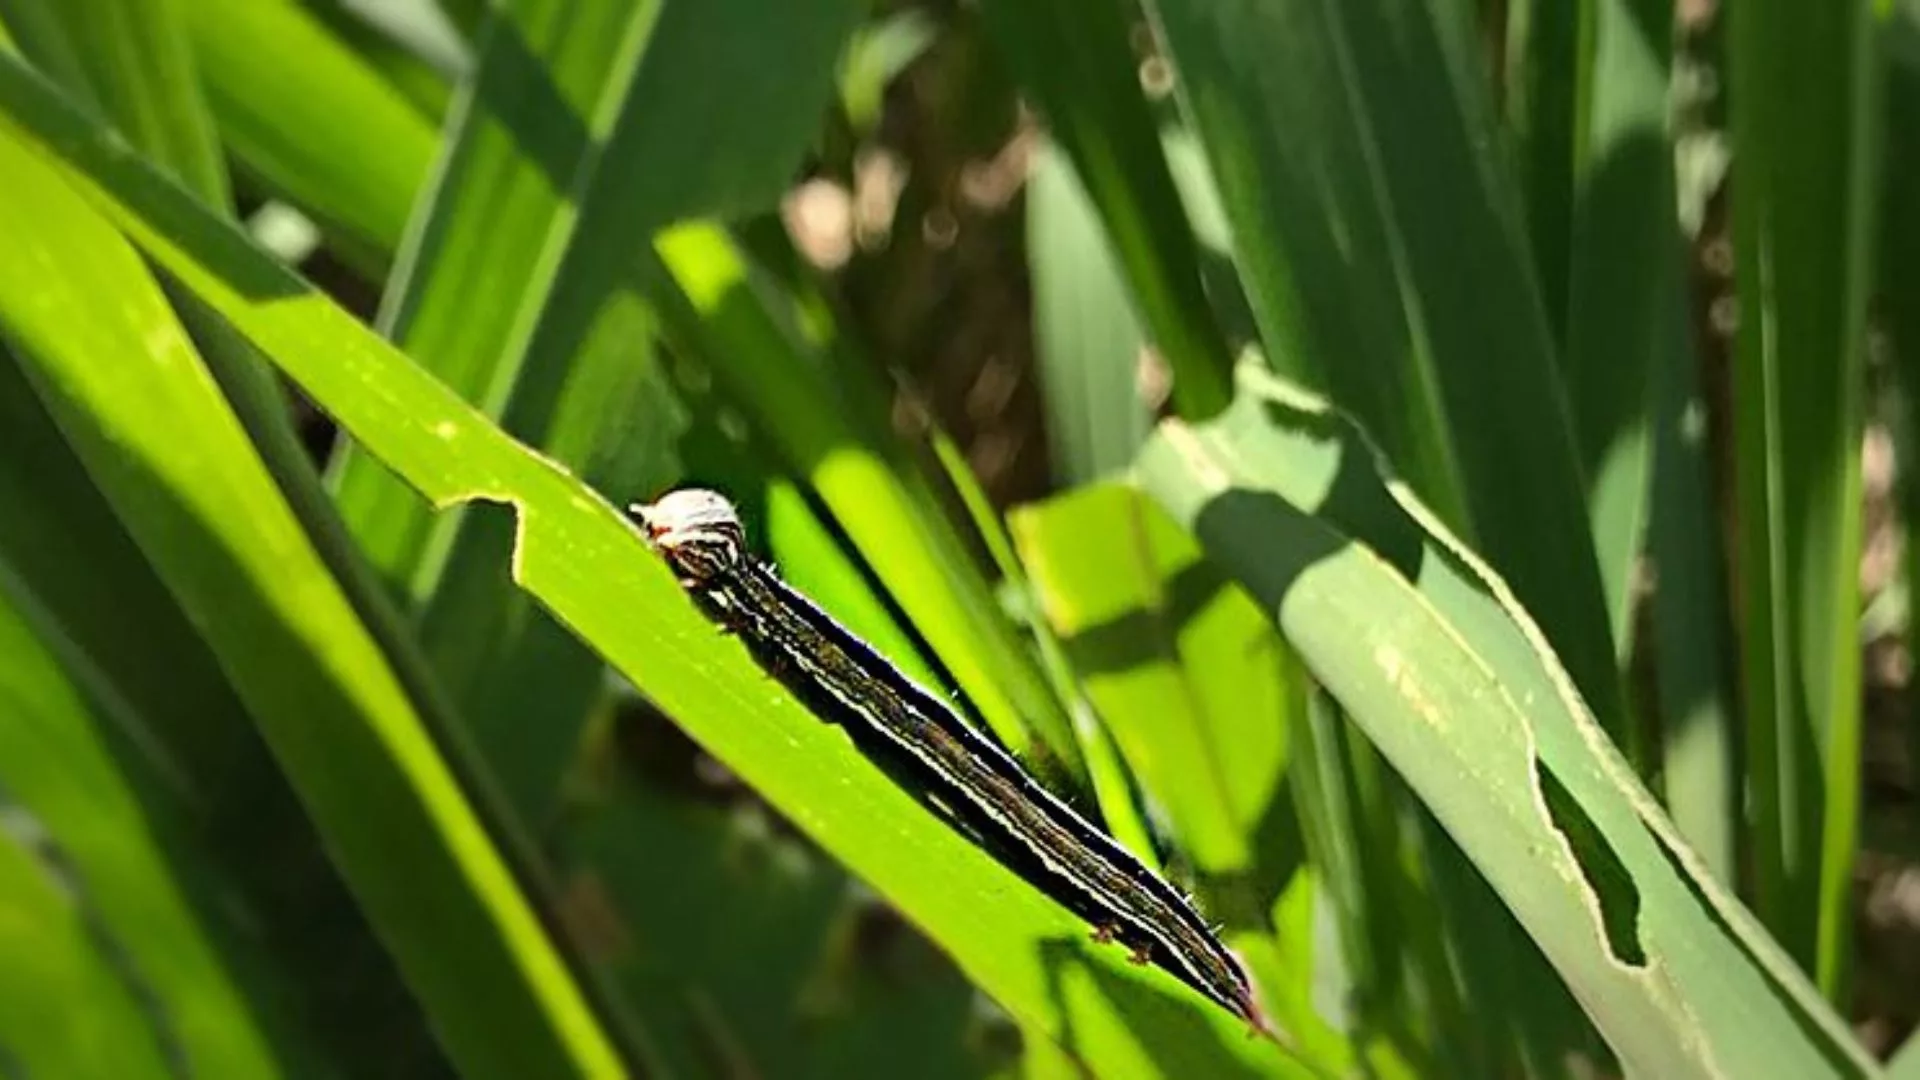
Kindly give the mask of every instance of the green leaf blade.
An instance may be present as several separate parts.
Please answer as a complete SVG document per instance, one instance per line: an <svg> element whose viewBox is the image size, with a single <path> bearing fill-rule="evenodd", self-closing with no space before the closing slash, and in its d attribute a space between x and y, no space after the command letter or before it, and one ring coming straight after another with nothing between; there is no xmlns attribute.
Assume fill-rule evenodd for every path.
<svg viewBox="0 0 1920 1080"><path fill-rule="evenodd" d="M351 882L437 1019L453 1053L478 1075L524 1075L528 1070L586 1074L618 1072L615 1055L446 765L432 746L406 693L317 555L138 258L13 127L0 144L15 186L0 227L26 254L0 282L0 326L32 370L36 387L120 517L236 678L236 689L329 836ZM112 317L88 320L82 333L61 315L97 287L122 298ZM58 110L58 101L10 58L0 58L15 91L32 86L44 104ZM208 227L200 212L184 201L179 207Z"/></svg>
<svg viewBox="0 0 1920 1080"><path fill-rule="evenodd" d="M1335 4L1304 0L1255 5L1158 0L1148 5L1180 76L1180 98L1208 149L1265 349L1273 367L1322 388L1367 424L1440 514L1481 546L1536 612L1608 729L1624 741L1628 733L1564 385L1525 241L1466 7L1390 0Z"/></svg>
<svg viewBox="0 0 1920 1080"><path fill-rule="evenodd" d="M1858 630L1863 369L1874 204L1869 189L1877 149L1868 118L1880 102L1872 0L1812 6L1759 2L1729 15L1730 129L1741 150L1732 204L1736 273L1741 286L1734 427L1738 461L1738 604L1745 626L1742 651L1757 907L1766 923L1834 999L1844 997L1849 959L1851 869L1858 840L1862 725Z"/></svg>
<svg viewBox="0 0 1920 1080"><path fill-rule="evenodd" d="M1241 403L1210 428L1169 427L1149 448L1141 466L1150 490L1199 532L1203 545L1273 610L1290 642L1471 858L1568 983L1628 1069L1676 1077L1785 1071L1800 1075L1869 1076L1871 1065L1797 970L1693 858L1590 717L1535 627L1502 584L1396 482L1357 430L1316 400L1257 372L1248 372Z"/></svg>
<svg viewBox="0 0 1920 1080"><path fill-rule="evenodd" d="M275 1005L270 984L238 974L262 974L261 961L230 922L222 927L201 908L213 893L207 867L186 856L184 841L192 832L191 804L126 741L112 738L128 718L107 715L116 695L98 678L84 688L69 677L14 598L0 592L0 712L0 795L7 815L44 825L40 867L12 865L10 871L65 887L88 959L73 958L72 976L95 964L116 989L51 996L76 1014L102 1009L99 1019L53 1025L48 1031L0 1020L0 1044L16 1044L30 1067L40 1052L21 1043L58 1043L62 1033L97 1024L99 1049L76 1038L67 1044L74 1057L122 1055L130 1076L145 1072L132 1063L143 1047L154 1054L151 1071L160 1076L168 1059L196 1072L269 1077L299 1072L283 1067L283 1057L303 1052L282 1014L277 1030L267 1019ZM48 991L24 971L13 969L0 979L14 1003ZM35 909L33 884L4 891L17 919ZM53 962L59 935L9 954ZM76 1075L87 1072L76 1059L57 1071L46 1060L37 1063L48 1071ZM140 1018L123 1016L114 999L124 1000ZM0 839L0 845L16 852L17 836Z"/></svg>

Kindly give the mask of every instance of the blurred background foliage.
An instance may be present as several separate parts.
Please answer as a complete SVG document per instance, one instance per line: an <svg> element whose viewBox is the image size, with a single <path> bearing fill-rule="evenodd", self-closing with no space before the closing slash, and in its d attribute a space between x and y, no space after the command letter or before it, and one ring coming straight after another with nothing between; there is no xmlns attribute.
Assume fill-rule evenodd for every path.
<svg viewBox="0 0 1920 1080"><path fill-rule="evenodd" d="M1910 0L816 0L0 0L0 1077L369 1076L1920 1076L1920 722L1912 706L1907 525L1920 511L1909 411L1919 351L1920 5ZM948 832L706 628L608 508L693 482L727 491L779 571L923 682L949 693L1054 788L1194 894L1253 975L1274 1043L1122 955Z"/></svg>

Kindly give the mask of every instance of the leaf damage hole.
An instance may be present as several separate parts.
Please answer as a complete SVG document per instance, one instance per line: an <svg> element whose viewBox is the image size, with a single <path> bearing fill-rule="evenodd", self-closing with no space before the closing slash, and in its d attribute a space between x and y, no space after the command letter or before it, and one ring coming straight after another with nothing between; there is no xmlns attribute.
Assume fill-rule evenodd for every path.
<svg viewBox="0 0 1920 1080"><path fill-rule="evenodd" d="M1639 969L1646 965L1646 955L1637 931L1641 902L1638 889L1626 867L1589 816L1555 775L1536 756L1533 765L1552 822L1568 843L1587 886L1599 907L1610 952L1617 962Z"/></svg>

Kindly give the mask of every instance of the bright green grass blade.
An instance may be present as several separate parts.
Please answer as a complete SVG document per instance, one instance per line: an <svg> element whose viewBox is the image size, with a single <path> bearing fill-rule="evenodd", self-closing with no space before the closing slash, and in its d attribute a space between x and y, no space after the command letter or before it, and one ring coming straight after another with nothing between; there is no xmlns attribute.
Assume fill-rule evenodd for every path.
<svg viewBox="0 0 1920 1080"><path fill-rule="evenodd" d="M527 342L554 292L572 241L617 245L621 232L581 217L579 202L619 98L618 76L643 50L653 13L640 4L529 0L496 11L483 38L478 70L464 89L446 153L387 290L380 323L417 360L494 416L513 409L518 433L564 462L630 489L663 481L661 423L633 423L651 412L650 318L631 303L610 303L604 315L605 331L628 342L567 356L532 356ZM376 461L349 444L335 463L336 505L397 596L418 613L422 646L509 801L526 821L545 822L590 706L601 690L602 667L512 587L503 569L512 541L512 520L502 514L437 514ZM619 290L597 279L586 288Z"/></svg>
<svg viewBox="0 0 1920 1080"><path fill-rule="evenodd" d="M514 504L520 516L515 578L662 706L704 746L923 927L973 979L1026 1024L1064 1043L1097 1075L1307 1075L1273 1045L1247 1036L1244 1024L1207 1004L1164 973L1129 965L1122 951L1090 942L1087 928L943 825L761 674L738 645L721 636L689 606L672 576L614 511L542 459L511 443L454 395L231 230L207 216L19 67L0 58L0 110L68 169L67 175L190 291L222 312L349 431L438 505L479 498ZM535 1008L523 1002L490 1032L505 1040L516 1025L522 1038L501 1049L504 1056L535 1054L523 1027ZM402 808L389 802L367 811L389 846L408 835L393 828ZM447 932L451 899L443 896L425 936ZM421 860L406 867L417 896L432 880ZM483 1074L518 1064L503 1057L468 1066ZM471 959L469 944L448 950L448 963Z"/></svg>
<svg viewBox="0 0 1920 1080"><path fill-rule="evenodd" d="M20 28L22 52L66 87L81 87L79 99L96 102L135 146L170 170L211 205L226 208L232 199L215 125L203 99L196 61L181 15L182 5L199 0L112 0L83 4L52 0L2 0L0 18Z"/></svg>
<svg viewBox="0 0 1920 1080"><path fill-rule="evenodd" d="M444 1067L422 1015L331 869L309 822L210 652L74 457L11 357L0 348L0 528L0 583L43 623L42 640L55 641L90 682L106 685L93 698L118 702L126 768L136 760L189 803L209 862L217 861L236 888L214 910L227 914L244 904L249 934L264 941L283 971L300 973L280 986L300 996L299 1010L314 1036L329 1043L335 1059L356 1061L372 1076L413 1076Z"/></svg>
<svg viewBox="0 0 1920 1080"><path fill-rule="evenodd" d="M0 147L12 188L0 227L18 254L0 273L0 326L31 371L35 386L124 523L211 645L329 841L331 850L429 1010L450 1052L472 1075L615 1073L615 1053L421 722L398 679L322 563L139 260L19 131L10 125ZM89 131L44 84L10 58L0 57L7 111L63 119L69 137ZM169 189L177 212L209 229L219 226L176 190ZM88 305L83 296L115 295L111 310ZM119 167L150 175L118 146Z"/></svg>
<svg viewBox="0 0 1920 1080"><path fill-rule="evenodd" d="M1198 873L1227 875L1253 870L1255 833L1276 805L1287 760L1288 692L1280 679L1279 644L1257 607L1206 568L1190 541L1153 507L1125 486L1100 485L1017 510L1009 524L1048 623L1060 640L1079 681L1117 741L1138 782L1164 806L1169 824Z"/></svg>
<svg viewBox="0 0 1920 1080"><path fill-rule="evenodd" d="M854 13L850 4L779 10L778 55L761 56L765 41L741 42L740 25L764 25L766 0L649 5L535 1L502 12L491 32L435 202L389 308L400 341L513 433L618 500L650 497L673 479L667 451L673 420L649 351L654 320L636 292L634 252L661 226L684 215L772 197L791 172L828 96L834 56ZM600 664L536 612L501 573L512 544L506 519L438 518L371 462L361 460L343 474L342 500L370 532L399 538L383 561L423 599L422 632L427 649L523 812L543 816L599 680ZM696 58L716 68L755 72L723 83L724 95L680 67ZM523 721L532 710L553 718L533 731ZM709 124L726 137L688 136Z"/></svg>
<svg viewBox="0 0 1920 1080"><path fill-rule="evenodd" d="M247 874L260 902L285 927L324 923L329 929L310 934L291 931L293 963L326 964L340 980L367 979L367 989L354 996L327 991L318 1007L327 1011L336 1036L346 1032L356 1048L381 1042L389 1032L418 1021L410 1000L397 1009L393 1003L401 993L383 959L374 956L357 915L326 921L348 903L329 870L316 870L303 855L285 859L261 854L277 841L296 851L312 844L310 827L279 782L230 785L228 779L247 767L270 768L258 735L242 714L225 710L194 712L191 704L154 706L151 698L141 704L159 709L160 722L181 728L152 733L157 746L188 740L189 774L218 797L211 808L216 820L227 824L243 815L256 824L246 845L231 845L221 855ZM174 303L216 378L331 568L390 657L405 667L411 686L425 683L413 638L405 634L338 525L287 417L283 393L262 358L189 296ZM119 124L146 138L145 152L177 158L187 150L183 140L166 138L147 118L152 101L172 102L171 113L192 114L202 111L198 85L167 79L167 68L135 65L114 74L122 82L146 81L102 96L119 111ZM112 21L76 34L91 50L111 56L147 48L146 38L165 29L181 36L174 9L164 5L152 9L170 19L167 28ZM312 884L295 903L284 898L274 867L288 879L304 875ZM221 187L198 192L211 205L225 207L224 164L215 156ZM178 160L174 169L185 176L199 175L191 160ZM409 1056L379 1052L404 1070ZM97 624L95 616L69 608L65 614ZM395 1041L413 1044L411 1035Z"/></svg>
<svg viewBox="0 0 1920 1080"><path fill-rule="evenodd" d="M646 40L638 3L595 3L578 0L521 0L497 11L471 83L465 90L419 227L398 258L380 318L381 328L416 360L490 415L499 416L510 398L528 338L553 287L556 264L577 220L580 177L595 141L605 137L612 109L602 104L623 52L637 53ZM454 522L441 522L405 485L350 445L333 465L337 505L362 549L399 594L417 602L433 592Z"/></svg>
<svg viewBox="0 0 1920 1080"><path fill-rule="evenodd" d="M314 1063L285 1023L284 999L264 978L263 957L234 922L209 917L219 884L187 849L192 807L176 776L158 772L129 739L130 707L95 671L72 677L48 645L60 640L51 619L31 620L9 584L0 578L0 759L0 799L48 830L41 843L59 854L58 865L73 891L72 902L89 911L98 963L115 967L146 1015L134 1030L102 1038L153 1045L185 1071L210 1075L278 1076L301 1073ZM85 997L62 999L72 1012L89 1012L97 1002ZM0 1028L0 1045L16 1044L29 1033Z"/></svg>
<svg viewBox="0 0 1920 1080"><path fill-rule="evenodd" d="M1307 689L1259 607L1205 563L1192 539L1134 489L1109 483L1016 510L1009 523L1048 624L1060 640L1071 667L1140 786L1161 807L1194 872L1203 904L1213 920L1226 924L1226 940L1246 958L1272 1018L1323 1071L1336 1076L1351 1069L1353 1052L1309 1007L1311 966L1288 970L1282 957L1311 955L1303 942L1276 943L1269 913L1302 857L1292 804L1284 788L1290 730L1300 721Z"/></svg>
<svg viewBox="0 0 1920 1080"><path fill-rule="evenodd" d="M1172 377L1171 395L1179 415L1199 420L1226 406L1230 393L1231 355L1202 288L1198 249L1162 152L1158 127L1143 96L1126 25L1130 6L1106 1L1087 4L1058 0L988 0L980 5L981 16L1022 87L1044 111L1053 140L1065 151L1105 229L1116 264L1132 290L1132 301Z"/></svg>
<svg viewBox="0 0 1920 1080"><path fill-rule="evenodd" d="M265 362L215 318L189 298L176 303L181 317L278 482L319 544L321 552L389 653L416 667L413 640L398 631L398 621L376 589L316 482L307 452L293 430L282 391ZM228 208L224 166L215 149L211 163L188 156L194 149L190 140L169 136L169 129L154 122L153 114L190 118L204 113L199 84L164 65L114 66L113 57L147 48L149 36L185 36L171 3L142 8L143 18L94 20L71 36L95 56L90 67L113 68L114 89L109 93L96 90L93 78L64 88L84 99L98 98L114 109L107 116L150 157L184 178L211 174L218 183L191 187L205 204L224 214ZM149 25L156 16L165 16L165 23Z"/></svg>
<svg viewBox="0 0 1920 1080"><path fill-rule="evenodd" d="M106 1076L136 1080L177 1076L133 987L116 973L102 954L95 930L71 893L49 875L45 864L23 847L11 828L0 830L0 946L9 962L0 973L0 1067L11 1076ZM12 677L0 679L0 703L12 709ZM11 827L23 820L19 811L0 807ZM10 677L11 664L0 667Z"/></svg>
<svg viewBox="0 0 1920 1080"><path fill-rule="evenodd" d="M1047 416L1046 428L1054 475L1065 484L1085 483L1127 467L1150 430L1154 410L1142 394L1146 342L1101 224L1067 157L1046 143L1036 153L1026 195L1028 259L1032 277L1035 348Z"/></svg>
<svg viewBox="0 0 1920 1080"><path fill-rule="evenodd" d="M1629 1073L1652 1076L1866 1076L1874 1070L1860 1048L1788 958L1699 864L1597 726L1535 626L1500 579L1442 529L1349 423L1317 400L1248 367L1241 400L1218 423L1197 428L1168 424L1142 457L1142 477L1150 491L1196 531L1205 549L1261 599L1304 660L1493 886L1582 1003Z"/></svg>
<svg viewBox="0 0 1920 1080"><path fill-rule="evenodd" d="M265 363L240 339L189 297L175 304L210 367L306 527L312 531L322 555L386 651L407 669L408 682L418 687L425 681L413 638L404 632L336 522L288 419L281 390ZM121 111L120 124L151 141L142 148L150 154L178 156L186 151L182 140L169 138L146 119L153 101L173 102L170 113L192 114L200 110L199 86L165 78L168 69L136 65L114 76L125 84L144 78L144 86L128 85L100 97ZM116 55L146 48L144 29L156 33L169 28L124 25L109 19L107 28L95 27L75 36L93 52ZM221 722L221 735L228 743L218 751L238 761L257 754L257 737ZM203 202L224 207L227 196L223 185L217 191L199 190ZM498 708L520 704L524 700L508 693L492 699ZM191 160L174 161L176 173L199 176ZM188 726L203 736L207 725L195 717ZM174 19L173 9L164 5L153 10ZM525 769L508 774L509 781L522 779ZM540 757L526 754L522 760L538 763ZM303 839L307 830L299 826L295 835ZM175 37L183 32L169 23ZM365 1026L348 1021L345 1028Z"/></svg>
<svg viewBox="0 0 1920 1080"><path fill-rule="evenodd" d="M1730 120L1738 157L1732 202L1736 273L1741 285L1734 402L1738 508L1737 609L1740 613L1755 907L1769 927L1834 1000L1844 1000L1861 782L1859 587L1862 399L1875 137L1872 118L1880 103L1870 0L1808 5L1759 0L1729 11Z"/></svg>
<svg viewBox="0 0 1920 1080"><path fill-rule="evenodd" d="M790 471L806 481L994 733L1013 751L1033 762L1035 746L1044 746L1072 775L1080 772L1079 756L1065 714L1034 662L1022 647L924 481L891 440L878 433L870 386L832 375L822 349L791 328L796 313L791 299L764 286L757 268L731 236L711 223L687 223L664 234L657 243L662 279L654 288L664 319L697 348L725 395L740 407Z"/></svg>
<svg viewBox="0 0 1920 1080"><path fill-rule="evenodd" d="M1148 4L1179 75L1180 97L1208 150L1269 361L1323 388L1378 435L1431 505L1489 556L1540 619L1603 724L1619 739L1626 734L1617 670L1577 463L1571 418L1519 221L1520 211L1485 83L1484 56L1461 5L1408 0L1291 0L1229 5L1201 0L1153 0Z"/></svg>
<svg viewBox="0 0 1920 1080"><path fill-rule="evenodd" d="M433 124L378 73L293 0L255 0L239 5L216 0L173 0L186 20L204 87L225 145L248 173L322 223L339 252L373 277L400 240L415 195L425 178L438 142Z"/></svg>
<svg viewBox="0 0 1920 1080"><path fill-rule="evenodd" d="M127 735L147 748L153 768L189 789L215 787L233 763L252 760L242 746L254 741L242 710L203 643L150 570L65 443L10 355L0 355L0 507L0 575L17 599L59 621L58 635L116 688L113 695L140 706L142 728Z"/></svg>

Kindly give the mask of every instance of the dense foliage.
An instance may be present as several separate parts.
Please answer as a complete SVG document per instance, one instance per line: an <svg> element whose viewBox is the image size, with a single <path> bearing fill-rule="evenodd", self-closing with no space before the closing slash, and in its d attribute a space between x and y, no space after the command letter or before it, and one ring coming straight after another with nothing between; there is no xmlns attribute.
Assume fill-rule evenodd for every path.
<svg viewBox="0 0 1920 1080"><path fill-rule="evenodd" d="M1508 0L440 0L0 0L0 1076L1715 1076L1918 1076L1914 948L1863 946L1870 865L1911 865L1913 824L1868 796L1862 770L1914 735L1899 684L1862 660L1903 649L1905 570L1872 554L1920 504L1863 465L1863 444L1904 450L1920 251L1920 14L1911 4ZM693 482L727 491L780 573L923 683L949 694L1050 786L1194 895L1252 975L1272 1040L1110 943L959 834L705 622L617 508Z"/></svg>

